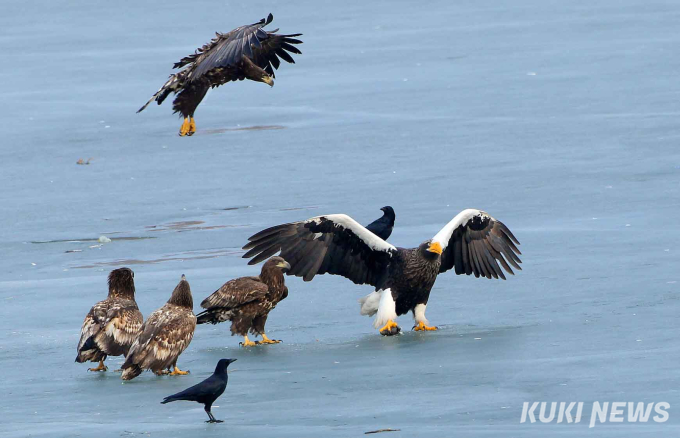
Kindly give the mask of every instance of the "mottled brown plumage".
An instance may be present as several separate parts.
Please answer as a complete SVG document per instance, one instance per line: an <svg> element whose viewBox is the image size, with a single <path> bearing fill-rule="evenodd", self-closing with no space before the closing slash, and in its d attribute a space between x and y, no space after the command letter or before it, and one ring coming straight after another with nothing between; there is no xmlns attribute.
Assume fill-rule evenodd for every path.
<svg viewBox="0 0 680 438"><path fill-rule="evenodd" d="M210 88L214 88L232 81L248 79L273 86L274 72L280 65L280 58L289 63L296 63L288 52L298 54L302 53L294 46L303 42L294 38L302 34L291 34L287 35L275 34L279 30L267 31L262 29L272 21L274 17L270 13L267 18L253 24L239 27L226 34L216 33L216 37L202 47L198 48L194 54L183 58L172 67L183 69L170 77L167 82L136 112L141 112L154 100L160 105L171 92L179 93L173 103L173 112L182 114L185 120L180 131L180 136L191 135L195 132L194 112Z"/></svg>
<svg viewBox="0 0 680 438"><path fill-rule="evenodd" d="M165 305L151 314L141 328L140 334L130 350L122 367L123 371L122 380L131 380L140 374L144 370L150 370L157 374L167 374L166 369L172 369L171 374L186 374L186 371L180 371L176 365L177 360L180 355L188 346L192 340L196 324L196 317L193 312L193 300L189 284L183 276L174 290L171 297Z"/></svg>
<svg viewBox="0 0 680 438"><path fill-rule="evenodd" d="M231 320L231 334L245 336L244 346L254 345L247 337L248 332L264 337L262 343L274 343L278 342L267 339L265 332L265 325L269 313L279 302L287 297L288 293L283 273L291 267L282 257L273 257L264 264L259 277L242 277L229 281L203 301L201 307L208 309L198 314L198 324L208 323L215 324Z"/></svg>
<svg viewBox="0 0 680 438"><path fill-rule="evenodd" d="M139 310L135 298L134 273L130 268L121 268L111 271L108 277L109 293L106 299L95 304L86 316L81 329L81 334L77 349L76 362L100 362L99 367L90 369L92 371L105 371L106 367L102 364L107 356L115 356L126 355L138 335L143 322L143 316Z"/></svg>

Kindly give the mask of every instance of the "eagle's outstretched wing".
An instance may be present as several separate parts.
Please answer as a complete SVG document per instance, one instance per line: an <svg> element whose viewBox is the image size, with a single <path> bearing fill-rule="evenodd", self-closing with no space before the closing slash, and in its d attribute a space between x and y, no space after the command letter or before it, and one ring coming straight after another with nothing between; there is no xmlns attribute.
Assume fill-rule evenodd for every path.
<svg viewBox="0 0 680 438"><path fill-rule="evenodd" d="M294 45L303 42L294 38L302 34L281 35L274 33L279 29L269 32L262 28L272 22L273 17L270 13L267 19L263 19L256 23L239 27L225 34L217 33L215 38L200 48L193 54L181 59L173 68L180 68L193 63L191 70L188 74L188 79L193 82L215 68L223 68L234 67L242 61L244 55L273 77L274 71L280 64L279 57L290 63L295 62L288 52L298 54L302 53Z"/></svg>
<svg viewBox="0 0 680 438"><path fill-rule="evenodd" d="M268 287L256 277L243 277L229 281L208 297L201 302L201 307L208 309L219 307L220 308L234 308L253 301L265 298L268 292Z"/></svg>
<svg viewBox="0 0 680 438"><path fill-rule="evenodd" d="M328 273L343 276L358 284L368 284L376 286L385 278L391 258L396 254L397 248L381 239L348 216L341 213L311 218L307 220L275 226L262 231L250 237L249 242L242 248L249 251L242 257L251 259L248 264L256 264L278 253L292 266L286 274L302 277L306 281L310 281L317 275Z"/></svg>
<svg viewBox="0 0 680 438"><path fill-rule="evenodd" d="M515 244L519 245L518 241L509 229L502 223L483 211L475 209L466 209L457 215L433 237L432 242L439 242L443 249L440 273L455 268L456 274L474 275L478 277L483 276L489 278L506 278L499 264L509 273L514 275L510 265L521 271L519 256L521 253Z"/></svg>

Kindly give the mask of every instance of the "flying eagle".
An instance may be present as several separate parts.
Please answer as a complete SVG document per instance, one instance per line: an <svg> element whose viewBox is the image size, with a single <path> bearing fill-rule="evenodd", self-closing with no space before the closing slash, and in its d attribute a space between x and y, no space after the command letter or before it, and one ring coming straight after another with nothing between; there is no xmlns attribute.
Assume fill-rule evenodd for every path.
<svg viewBox="0 0 680 438"><path fill-rule="evenodd" d="M430 292L438 275L453 268L458 275L462 274L506 279L501 266L510 274L514 274L510 266L520 269L518 241L504 224L481 210L466 209L456 216L432 238L411 249L397 248L376 236L347 215L337 214L316 217L303 221L279 225L264 230L250 237L243 249L248 250L243 258L252 258L248 264L255 264L279 252L289 263L291 267L287 274L301 277L306 281L311 281L315 275L325 273L344 276L357 284L368 284L375 287L375 291L360 300L362 315L376 316L374 326L384 335L393 335L401 331L395 321L398 315L413 312L415 322L414 331L437 329L428 325L425 312Z"/></svg>
<svg viewBox="0 0 680 438"><path fill-rule="evenodd" d="M193 312L193 300L189 284L183 274L181 280L175 288L168 302L162 307L151 314L141 328L140 333L130 350L122 367L123 371L121 378L125 380L130 380L138 376L144 370L150 369L156 374L185 375L190 372L181 370L175 365L180 354L188 347L192 339L196 325L196 317Z"/></svg>
<svg viewBox="0 0 680 438"><path fill-rule="evenodd" d="M265 333L265 326L269 312L274 309L277 304L288 296L288 288L286 287L283 273L290 269L290 265L282 257L272 257L263 266L259 277L242 277L229 281L202 302L201 307L207 309L197 315L199 324L207 323L216 324L228 320L232 322L231 327L232 336L237 334L245 337L242 346L254 346L258 344L274 344L282 341L268 339ZM263 336L261 341L257 343L249 340L247 335L249 331L254 334Z"/></svg>
<svg viewBox="0 0 680 438"><path fill-rule="evenodd" d="M395 222L395 214L394 209L390 206L386 206L379 209L384 212L383 216L366 226L366 229L370 231L383 240L387 240L391 234L393 230Z"/></svg>
<svg viewBox="0 0 680 438"><path fill-rule="evenodd" d="M106 299L95 304L86 316L82 326L80 339L78 344L76 362L81 363L88 361L99 362L98 368L89 368L89 371L107 371L104 361L107 356L115 356L126 355L137 337L143 322L143 316L139 310L135 298L134 273L130 268L120 268L110 272L108 277L109 293Z"/></svg>
<svg viewBox="0 0 680 438"><path fill-rule="evenodd" d="M303 43L295 38L303 34L277 34L278 29L265 32L264 27L272 22L274 16L270 13L267 18L253 24L239 27L226 34L219 33L208 43L197 49L194 54L183 58L172 67L183 69L170 76L167 82L137 112L141 112L154 100L160 105L171 92L179 93L173 103L174 113L181 113L184 119L179 136L192 135L196 132L194 112L210 88L214 88L232 81L248 79L274 86L275 71L280 65L280 58L289 63L296 63L289 53L302 54L294 45Z"/></svg>

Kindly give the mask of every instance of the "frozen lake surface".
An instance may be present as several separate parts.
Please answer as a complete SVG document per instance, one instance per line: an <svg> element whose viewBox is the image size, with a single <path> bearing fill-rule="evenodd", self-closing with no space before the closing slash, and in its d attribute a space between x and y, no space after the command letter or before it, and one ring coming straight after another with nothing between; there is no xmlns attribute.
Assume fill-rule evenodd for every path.
<svg viewBox="0 0 680 438"><path fill-rule="evenodd" d="M512 436L676 436L680 434L679 256L680 170L679 2L616 1L414 2L182 2L165 0L120 6L115 2L15 2L4 5L0 43L4 131L0 155L0 244L4 274L0 280L1 436L302 437L356 437L381 428L402 429L379 437ZM357 299L372 290L337 277L322 276L309 283L288 277L290 296L269 316L268 333L285 343L245 351L225 325L200 327L178 366L191 370L189 377L156 377L148 372L124 385L116 372L92 374L74 361L81 322L91 305L106 296L106 274L117 266L134 268L139 306L145 317L165 302L182 274L187 274L197 304L228 279L260 272L240 258L246 237L268 226L327 213L346 213L365 224L380 216L383 205L393 205L398 216L391 243L412 247L432 236L462 208L482 208L507 224L521 241L524 271L504 282L445 274L438 279L429 301L428 318L442 329L435 333L413 333L409 316L400 317L404 335L383 339L359 313ZM304 32L298 64L281 66L273 89L258 83L229 84L213 91L196 112L198 133L189 139L176 136L181 122L171 114L170 102L134 113L165 80L173 63L220 32L257 21L271 11L283 33ZM524 401L670 402L670 419L665 423L588 425L589 411L580 424L519 424ZM221 357L237 358L227 390L212 410L225 424L207 426L202 406L194 403L159 404L162 398L206 378ZM121 357L107 360L111 370L121 365ZM99 244L101 234L113 241Z"/></svg>

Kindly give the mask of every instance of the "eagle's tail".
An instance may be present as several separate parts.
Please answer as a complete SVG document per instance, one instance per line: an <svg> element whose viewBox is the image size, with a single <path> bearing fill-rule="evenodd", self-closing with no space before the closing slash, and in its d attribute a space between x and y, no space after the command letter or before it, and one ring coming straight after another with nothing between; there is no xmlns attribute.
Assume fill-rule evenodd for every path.
<svg viewBox="0 0 680 438"><path fill-rule="evenodd" d="M358 300L360 304L361 308L360 313L364 316L372 316L377 313L382 293L382 291L374 291L368 295Z"/></svg>
<svg viewBox="0 0 680 438"><path fill-rule="evenodd" d="M78 352L75 362L82 363L90 361L91 362L96 362L105 358L107 356L99 349L94 340L94 337L89 337Z"/></svg>
<svg viewBox="0 0 680 438"><path fill-rule="evenodd" d="M141 366L140 368L138 364L133 364L123 370L121 377L122 380L131 380L140 375L142 371Z"/></svg>
<svg viewBox="0 0 680 438"><path fill-rule="evenodd" d="M179 72L179 73L171 75L166 83L136 112L138 113L144 110L151 102L155 100L159 106L164 101L171 92L177 92L181 86L181 79L180 74L183 78L183 72Z"/></svg>
<svg viewBox="0 0 680 438"><path fill-rule="evenodd" d="M231 319L233 315L232 310L227 308L212 308L202 312L197 315L197 324L203 324L208 323L213 324L217 324Z"/></svg>

